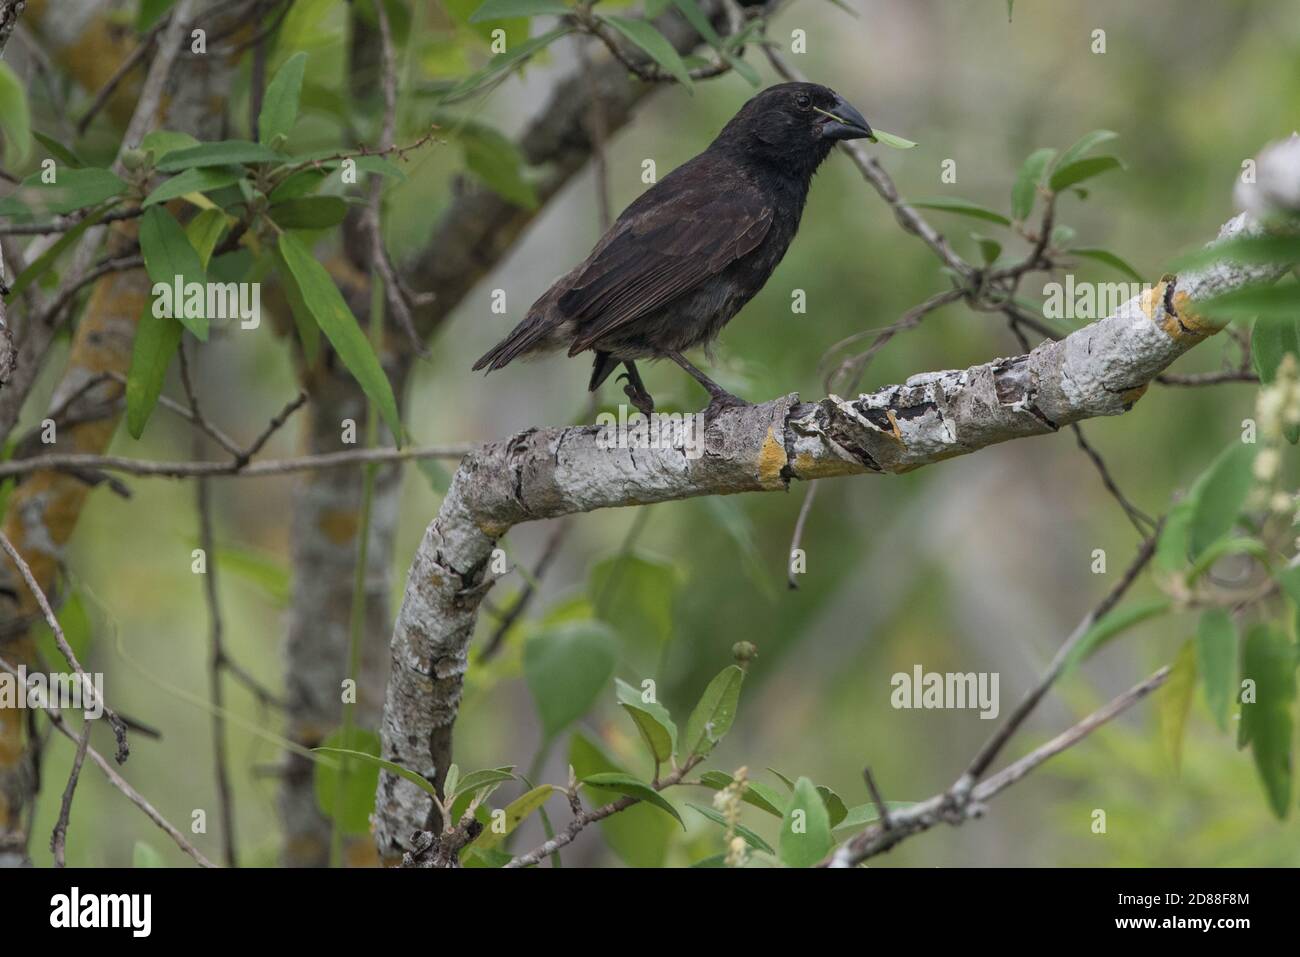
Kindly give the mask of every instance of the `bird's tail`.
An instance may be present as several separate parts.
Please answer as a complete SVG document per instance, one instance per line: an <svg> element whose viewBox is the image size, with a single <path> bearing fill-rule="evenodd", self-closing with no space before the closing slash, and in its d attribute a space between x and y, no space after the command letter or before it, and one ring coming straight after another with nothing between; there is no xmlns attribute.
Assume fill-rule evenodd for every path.
<svg viewBox="0 0 1300 957"><path fill-rule="evenodd" d="M530 315L518 324L509 335L478 359L472 367L473 372L486 368L488 372L502 368L519 356L536 346L546 335L549 330L547 325L538 315Z"/></svg>

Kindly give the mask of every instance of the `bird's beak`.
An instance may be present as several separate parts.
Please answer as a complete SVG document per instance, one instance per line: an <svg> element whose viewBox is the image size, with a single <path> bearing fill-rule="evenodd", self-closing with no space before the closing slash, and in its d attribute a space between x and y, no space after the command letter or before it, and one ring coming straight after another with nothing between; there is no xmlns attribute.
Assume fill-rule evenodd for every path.
<svg viewBox="0 0 1300 957"><path fill-rule="evenodd" d="M838 96L834 105L830 111L817 110L825 115L821 125L821 138L839 141L864 138L875 141L875 137L869 124L859 111Z"/></svg>

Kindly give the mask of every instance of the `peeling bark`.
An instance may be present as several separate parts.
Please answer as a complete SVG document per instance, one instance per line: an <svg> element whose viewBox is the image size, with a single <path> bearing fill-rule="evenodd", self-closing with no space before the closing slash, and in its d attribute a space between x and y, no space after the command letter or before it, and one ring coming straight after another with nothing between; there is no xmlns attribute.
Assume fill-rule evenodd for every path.
<svg viewBox="0 0 1300 957"><path fill-rule="evenodd" d="M684 432L678 428L670 448L610 449L598 426L529 430L472 452L462 461L437 517L429 526L413 561L392 639L392 667L383 722L384 757L439 781L451 759L451 738L479 604L494 582L486 569L497 540L516 524L573 513L708 495L786 489L790 481L865 473L898 473L1011 440L1047 434L1077 420L1126 412L1160 371L1218 329L1196 315L1193 302L1248 283L1276 278L1286 270L1225 263L1161 282L1104 318L1059 341L1046 341L1026 355L992 361L961 370L930 372L849 400L832 395L815 403L801 403L794 394L761 405L723 411L706 428L703 457L688 458ZM413 835L424 828L430 802L419 787L385 772L379 782L374 820L380 854L390 861L409 848ZM1223 227L1220 240L1258 228L1243 213Z"/></svg>

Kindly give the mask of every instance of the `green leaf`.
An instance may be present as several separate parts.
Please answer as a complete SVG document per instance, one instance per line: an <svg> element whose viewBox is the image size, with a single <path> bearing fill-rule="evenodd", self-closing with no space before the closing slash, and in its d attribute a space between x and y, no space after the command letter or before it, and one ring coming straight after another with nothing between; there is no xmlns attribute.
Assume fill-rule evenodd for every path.
<svg viewBox="0 0 1300 957"><path fill-rule="evenodd" d="M141 140L138 148L144 152L151 153L155 164L165 156L176 151L199 146L200 142L194 136L183 132L164 130L154 130L149 133Z"/></svg>
<svg viewBox="0 0 1300 957"><path fill-rule="evenodd" d="M140 0L137 11L135 28L137 32L144 33L154 26L168 10L175 6L176 0Z"/></svg>
<svg viewBox="0 0 1300 957"><path fill-rule="evenodd" d="M266 146L246 141L228 140L200 144L194 147L172 151L156 165L160 172L174 172L195 167L220 166L235 164L241 165L284 161L283 156Z"/></svg>
<svg viewBox="0 0 1300 957"><path fill-rule="evenodd" d="M1158 696L1157 704L1158 718L1163 741L1171 756L1175 770L1181 769L1183 744L1187 720L1196 684L1197 666L1195 643L1189 639L1182 646L1171 669L1170 674Z"/></svg>
<svg viewBox="0 0 1300 957"><path fill-rule="evenodd" d="M304 302L297 283L278 248L272 247L271 252L278 270L303 352L308 365L314 365L320 354L321 345L320 341L321 335L319 326Z"/></svg>
<svg viewBox="0 0 1300 957"><path fill-rule="evenodd" d="M55 169L55 182L47 184L41 181L42 173L36 173L26 178L15 192L0 201L0 215L44 214L61 214L96 205L120 195L126 191L128 185L109 170L98 168L70 169Z"/></svg>
<svg viewBox="0 0 1300 957"><path fill-rule="evenodd" d="M583 783L602 789L629 796L663 810L677 820L685 831L685 826L676 808L651 786L630 775L616 772L603 772L590 775L583 779Z"/></svg>
<svg viewBox="0 0 1300 957"><path fill-rule="evenodd" d="M1157 567L1168 572L1174 572L1184 568L1188 564L1190 547L1189 543L1190 525L1195 503L1194 498L1189 494L1179 501L1170 509L1158 542L1154 562Z"/></svg>
<svg viewBox="0 0 1300 957"><path fill-rule="evenodd" d="M1062 674L1067 673L1110 641L1137 624L1164 613L1171 608L1170 599L1162 598L1134 603L1112 610L1092 625L1067 657L1062 666Z"/></svg>
<svg viewBox="0 0 1300 957"><path fill-rule="evenodd" d="M776 854L775 850L760 836L755 831L738 822L734 826L735 833L743 838L749 846L770 854ZM694 804L687 803L688 806L725 830L729 827L725 816L713 808Z"/></svg>
<svg viewBox="0 0 1300 957"><path fill-rule="evenodd" d="M717 33L709 19L694 0L673 0L674 4L694 30L731 65L734 70L753 86L760 86L761 80L756 70L744 61L726 49L727 45Z"/></svg>
<svg viewBox="0 0 1300 957"><path fill-rule="evenodd" d="M612 26L690 91L694 88L688 71L680 56L670 42L650 22L609 15L601 15L601 19Z"/></svg>
<svg viewBox="0 0 1300 957"><path fill-rule="evenodd" d="M369 832L369 817L374 808L374 798L378 783L380 766L378 756L381 746L379 738L374 732L359 728L344 729L340 728L329 735L322 746L314 750L338 753L346 757L346 753L361 753L372 760L358 762L361 766L340 767L324 762L314 763L314 788L318 807L346 834L361 835Z"/></svg>
<svg viewBox="0 0 1300 957"><path fill-rule="evenodd" d="M269 212L273 221L283 229L323 229L335 226L343 221L347 213L347 203L343 198L336 196L309 196L293 199L289 199L271 206Z"/></svg>
<svg viewBox="0 0 1300 957"><path fill-rule="evenodd" d="M879 129L873 129L872 141L898 149L904 150L914 148L918 143Z"/></svg>
<svg viewBox="0 0 1300 957"><path fill-rule="evenodd" d="M1273 577L1281 589L1299 609L1300 607L1300 565L1289 564L1274 571Z"/></svg>
<svg viewBox="0 0 1300 957"><path fill-rule="evenodd" d="M1081 182L1111 170L1124 168L1122 162L1113 156L1103 156L1082 159L1067 165L1059 165L1052 173L1049 184L1051 190L1059 192Z"/></svg>
<svg viewBox="0 0 1300 957"><path fill-rule="evenodd" d="M183 285L194 283L206 284L205 270L198 254L178 222L161 205L149 208L140 219L139 240L148 275L153 283L174 287L177 277L181 277ZM208 338L208 319L205 315L196 317L188 315L183 303L173 302L174 317L203 342Z"/></svg>
<svg viewBox="0 0 1300 957"><path fill-rule="evenodd" d="M980 250L982 261L987 266L995 262L1001 254L1003 248L1001 243L995 240L977 233L972 233L971 237L975 240Z"/></svg>
<svg viewBox="0 0 1300 957"><path fill-rule="evenodd" d="M381 758L373 753L345 748L329 746L313 747L313 751L350 757L361 762L397 775L419 787L429 795L436 797L438 792L433 784L421 775L396 763Z"/></svg>
<svg viewBox="0 0 1300 957"><path fill-rule="evenodd" d="M323 265L315 259L300 239L290 232L279 235L278 250L296 283L305 308L313 317L341 359L378 410L396 441L400 444L401 426L391 385L367 338Z"/></svg>
<svg viewBox="0 0 1300 957"><path fill-rule="evenodd" d="M140 438L162 391L168 367L180 344L183 327L176 319L167 316L156 317L150 305L146 305L140 317L133 342L132 357L126 384L127 423L129 434L136 439Z"/></svg>
<svg viewBox="0 0 1300 957"><path fill-rule="evenodd" d="M957 214L1010 226L1010 220L1001 214L975 203L958 198L932 197L915 201L908 201L906 204L916 208L929 209Z"/></svg>
<svg viewBox="0 0 1300 957"><path fill-rule="evenodd" d="M1262 383L1266 385L1273 383L1284 355L1290 353L1300 358L1300 312L1294 320L1276 319L1269 321L1257 321L1254 325L1251 336L1251 349L1253 365Z"/></svg>
<svg viewBox="0 0 1300 957"><path fill-rule="evenodd" d="M91 212L78 224L64 233L17 277L10 287L10 292L7 298L12 301L34 282L47 272L63 252L74 244L92 226L100 221L113 205L109 203Z"/></svg>
<svg viewBox="0 0 1300 957"><path fill-rule="evenodd" d="M298 52L287 59L280 67L266 88L258 121L258 138L260 143L269 145L279 136L287 137L297 118L307 57L306 52Z"/></svg>
<svg viewBox="0 0 1300 957"><path fill-rule="evenodd" d="M444 784L444 791L449 795L450 805L450 819L457 823L464 814L476 793L486 790L490 795L500 784L517 779L513 772L513 765L473 772L459 779L454 789Z"/></svg>
<svg viewBox="0 0 1300 957"><path fill-rule="evenodd" d="M677 569L665 560L640 550L612 555L592 565L587 588L596 615L637 646L656 650L672 639L675 601L678 582Z"/></svg>
<svg viewBox="0 0 1300 957"><path fill-rule="evenodd" d="M463 151L467 168L498 195L525 209L537 209L538 202L534 187L524 177L525 162L522 154L514 142L496 131L480 126L473 136L463 137Z"/></svg>
<svg viewBox="0 0 1300 957"><path fill-rule="evenodd" d="M1227 730L1230 701L1235 680L1235 665L1237 641L1236 629L1231 617L1224 609L1212 608L1205 611L1200 618L1196 640L1197 670L1200 676L1207 706L1221 730Z"/></svg>
<svg viewBox="0 0 1300 957"><path fill-rule="evenodd" d="M1144 279L1135 269L1119 256L1107 250L1098 248L1075 248L1070 250L1070 254L1095 260L1111 267L1129 276L1133 281L1141 283Z"/></svg>
<svg viewBox="0 0 1300 957"><path fill-rule="evenodd" d="M534 788L510 803L505 809L504 818L498 831L495 821L483 831L471 846L479 851L494 849L529 816L543 806L555 789L552 785L545 784Z"/></svg>
<svg viewBox="0 0 1300 957"><path fill-rule="evenodd" d="M1263 565L1271 566L1274 556L1267 546L1259 540L1251 537L1225 537L1216 540L1200 553L1187 572L1186 579L1189 584L1194 582L1213 567L1216 562L1229 555L1239 554L1250 555Z"/></svg>
<svg viewBox="0 0 1300 957"><path fill-rule="evenodd" d="M1300 284L1288 282L1275 285L1263 286L1257 285L1244 287L1196 302L1196 311L1205 316L1226 321L1256 317L1260 320L1293 321L1300 312Z"/></svg>
<svg viewBox="0 0 1300 957"><path fill-rule="evenodd" d="M201 267L206 270L217 243L225 231L227 224L227 216L220 209L203 209L185 226L185 234L191 245L198 253Z"/></svg>
<svg viewBox="0 0 1300 957"><path fill-rule="evenodd" d="M821 797L812 782L807 777L800 777L796 782L783 818L779 843L779 860L788 867L812 867L822 860L831 850L833 842L828 814Z"/></svg>
<svg viewBox="0 0 1300 957"><path fill-rule="evenodd" d="M747 781L741 800L779 818L783 816L786 800L769 786L758 781ZM734 782L732 776L720 771L706 771L701 776L701 782L715 790L721 790Z"/></svg>
<svg viewBox="0 0 1300 957"><path fill-rule="evenodd" d="M307 168L290 175L273 188L268 197L272 205L291 199L298 199L314 194L329 174L325 169Z"/></svg>
<svg viewBox="0 0 1300 957"><path fill-rule="evenodd" d="M1214 542L1232 530L1253 484L1252 467L1256 446L1235 441L1230 447L1220 454L1203 475L1198 479L1188 497L1194 497L1193 513L1190 520L1188 540L1192 557L1196 558Z"/></svg>
<svg viewBox="0 0 1300 957"><path fill-rule="evenodd" d="M879 819L879 812L877 807L873 802L856 806L848 810L845 816L838 824L834 825L834 830L845 831L856 831ZM914 802L886 801L885 804L888 811L903 810L912 806Z"/></svg>
<svg viewBox="0 0 1300 957"><path fill-rule="evenodd" d="M3 133L5 164L11 167L21 165L26 159L32 148L32 133L30 123L30 113L25 85L4 61L0 61L0 133Z"/></svg>
<svg viewBox="0 0 1300 957"><path fill-rule="evenodd" d="M86 165L73 151L56 140L38 130L32 129L32 135L58 163L74 169L82 168Z"/></svg>
<svg viewBox="0 0 1300 957"><path fill-rule="evenodd" d="M161 854L151 845L143 841L138 840L134 842L132 854L132 868L162 868L166 866L165 862Z"/></svg>
<svg viewBox="0 0 1300 957"><path fill-rule="evenodd" d="M1171 265L1171 272L1198 269L1220 262L1235 262L1253 265L1284 264L1300 261L1300 235L1256 235L1240 236L1211 243L1195 251L1179 257Z"/></svg>
<svg viewBox="0 0 1300 957"><path fill-rule="evenodd" d="M648 804L638 803L599 822L602 836L617 856L631 867L656 868L663 865L677 829L669 817ZM623 768L609 758L600 747L580 732L575 732L571 737L568 759L578 780L600 772L626 772ZM618 793L589 787L589 801L599 806L617 799Z"/></svg>
<svg viewBox="0 0 1300 957"><path fill-rule="evenodd" d="M223 573L229 571L232 575L257 588L271 604L283 609L289 605L291 593L291 577L287 565L273 553L250 547L227 545L216 548L217 559ZM198 547L200 541L195 537L192 547Z"/></svg>
<svg viewBox="0 0 1300 957"><path fill-rule="evenodd" d="M642 692L620 679L616 679L616 692L620 705L628 712L657 762L661 764L670 760L676 749L677 729L667 710L657 702L645 702Z"/></svg>
<svg viewBox="0 0 1300 957"><path fill-rule="evenodd" d="M744 672L739 666L731 665L724 669L711 680L689 718L681 745L683 755L707 755L725 735L734 721L741 688L744 678Z"/></svg>
<svg viewBox="0 0 1300 957"><path fill-rule="evenodd" d="M1073 164L1101 144L1117 138L1118 134L1110 130L1098 129L1085 134L1062 154L1055 167L1058 170Z"/></svg>
<svg viewBox="0 0 1300 957"><path fill-rule="evenodd" d="M1042 184L1045 173L1056 155L1055 148L1041 148L1030 154L1022 165L1012 189L1012 199L1011 206L1013 219L1024 221L1032 212L1038 189Z"/></svg>
<svg viewBox="0 0 1300 957"><path fill-rule="evenodd" d="M612 676L615 664L615 636L607 626L593 619L561 624L538 632L525 643L523 664L525 680L535 700L546 737L551 738L589 710Z"/></svg>
<svg viewBox="0 0 1300 957"><path fill-rule="evenodd" d="M145 208L192 193L202 193L231 186L243 178L244 172L240 167L233 166L225 167L201 167L188 169L162 182L148 195L141 205Z"/></svg>
<svg viewBox="0 0 1300 957"><path fill-rule="evenodd" d="M542 15L563 15L571 12L570 8L557 0L486 0L469 17L469 23L475 23L519 17L530 17Z"/></svg>
<svg viewBox="0 0 1300 957"><path fill-rule="evenodd" d="M832 829L837 828L847 815L847 808L843 801L835 791L825 785L818 785L817 790L822 799L827 811L829 823Z"/></svg>
<svg viewBox="0 0 1300 957"><path fill-rule="evenodd" d="M1254 682L1255 700L1241 702L1241 736L1251 747L1256 766L1273 811L1281 819L1286 817L1290 808L1292 789L1292 708L1296 695L1296 649L1283 633L1265 623L1254 625L1243 645L1242 678Z"/></svg>
<svg viewBox="0 0 1300 957"><path fill-rule="evenodd" d="M463 80L449 91L443 98L443 102L452 102L460 99L486 85L502 78L517 66L558 39L573 31L574 27L565 25L522 43L507 51L497 55L481 70Z"/></svg>

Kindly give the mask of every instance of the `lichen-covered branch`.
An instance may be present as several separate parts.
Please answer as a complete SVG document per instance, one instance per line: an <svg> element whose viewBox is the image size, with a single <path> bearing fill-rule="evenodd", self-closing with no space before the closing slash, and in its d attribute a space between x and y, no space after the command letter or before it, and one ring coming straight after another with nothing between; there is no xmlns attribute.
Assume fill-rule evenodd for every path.
<svg viewBox="0 0 1300 957"><path fill-rule="evenodd" d="M792 394L757 406L726 410L709 423L700 457L686 455L685 423L674 426L673 439L654 448L612 448L600 426L529 430L471 452L462 463L413 560L392 640L392 667L383 725L384 757L439 781L451 757L451 738L479 604L493 582L487 566L497 540L516 524L573 513L709 495L786 489L791 481L867 473L899 473L1015 439L1048 434L1079 420L1127 412L1159 373L1218 328L1196 313L1195 302L1248 284L1278 278L1285 268L1216 263L1211 267L1162 280L1103 319L1024 354L962 369L925 373L850 400L833 395L809 404ZM416 786L386 773L380 779L374 821L381 856L398 857L425 821L430 801ZM1220 240L1259 229L1244 213L1223 226Z"/></svg>

